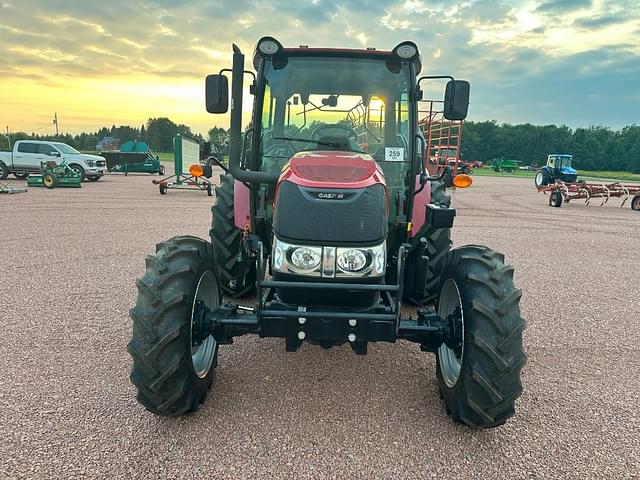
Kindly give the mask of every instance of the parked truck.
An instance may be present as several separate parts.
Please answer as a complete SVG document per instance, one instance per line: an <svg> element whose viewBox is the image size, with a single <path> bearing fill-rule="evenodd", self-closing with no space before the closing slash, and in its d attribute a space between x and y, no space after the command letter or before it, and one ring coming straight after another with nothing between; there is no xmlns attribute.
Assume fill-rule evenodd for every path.
<svg viewBox="0 0 640 480"><path fill-rule="evenodd" d="M16 141L12 151L0 151L0 180L5 179L10 173L19 179L23 179L32 174L41 174L41 161L55 161L61 164L63 160L80 176L81 180L98 181L106 172L106 162L105 157L81 153L69 145L59 142L27 140Z"/></svg>

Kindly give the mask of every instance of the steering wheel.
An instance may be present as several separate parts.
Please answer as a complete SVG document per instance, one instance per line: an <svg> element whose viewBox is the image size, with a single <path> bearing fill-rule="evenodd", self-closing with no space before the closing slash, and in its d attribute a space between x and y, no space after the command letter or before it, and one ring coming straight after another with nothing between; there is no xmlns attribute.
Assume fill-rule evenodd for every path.
<svg viewBox="0 0 640 480"><path fill-rule="evenodd" d="M334 129L343 130L350 134L345 138L351 139L355 141L357 138L357 133L350 127L344 125L336 124L324 124L326 125L321 125L313 129L311 133L311 138L314 140L320 140L321 138L320 132L327 130Z"/></svg>

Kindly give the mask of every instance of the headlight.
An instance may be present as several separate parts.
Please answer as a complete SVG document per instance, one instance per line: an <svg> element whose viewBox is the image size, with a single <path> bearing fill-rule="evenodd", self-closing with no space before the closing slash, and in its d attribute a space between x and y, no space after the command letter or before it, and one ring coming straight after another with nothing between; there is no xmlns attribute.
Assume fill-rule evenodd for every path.
<svg viewBox="0 0 640 480"><path fill-rule="evenodd" d="M291 250L291 261L294 266L301 270L312 270L320 265L321 256L320 249L307 247L299 247Z"/></svg>
<svg viewBox="0 0 640 480"><path fill-rule="evenodd" d="M277 53L282 47L278 41L271 37L263 37L258 43L257 47L260 52L265 55L273 55Z"/></svg>
<svg viewBox="0 0 640 480"><path fill-rule="evenodd" d="M338 248L336 253L337 265L336 276L341 276L346 277L359 276L376 277L381 276L385 273L386 261L386 241L381 244L373 247L355 248Z"/></svg>
<svg viewBox="0 0 640 480"><path fill-rule="evenodd" d="M342 270L346 272L356 272L362 270L366 266L367 262L367 257L363 251L356 249L351 249L346 251L339 255L337 259L338 267Z"/></svg>
<svg viewBox="0 0 640 480"><path fill-rule="evenodd" d="M86 162L87 166L92 167L94 167L96 163L95 160L86 160Z"/></svg>
<svg viewBox="0 0 640 480"><path fill-rule="evenodd" d="M293 273L317 276L321 275L322 247L300 246L288 244L274 237L272 256L272 268L276 271L284 273Z"/></svg>

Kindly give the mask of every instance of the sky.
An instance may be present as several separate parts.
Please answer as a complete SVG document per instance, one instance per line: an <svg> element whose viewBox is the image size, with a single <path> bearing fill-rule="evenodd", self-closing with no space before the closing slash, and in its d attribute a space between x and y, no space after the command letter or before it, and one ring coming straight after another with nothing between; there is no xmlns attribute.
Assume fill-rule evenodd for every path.
<svg viewBox="0 0 640 480"><path fill-rule="evenodd" d="M471 81L470 120L495 120L501 123L565 124L574 127L601 125L617 129L640 121L640 0L534 0L530 1L340 0L230 0L109 0L0 0L0 128L45 134L56 132L51 120L57 111L61 132L95 131L104 125L141 125L150 117L166 116L203 134L213 126L228 127L228 116L211 116L204 110L204 76L231 65L231 43L237 43L249 59L259 37L271 34L285 46L344 47L348 48L373 47L388 51L403 40L414 40L422 52L423 74L445 74Z"/></svg>

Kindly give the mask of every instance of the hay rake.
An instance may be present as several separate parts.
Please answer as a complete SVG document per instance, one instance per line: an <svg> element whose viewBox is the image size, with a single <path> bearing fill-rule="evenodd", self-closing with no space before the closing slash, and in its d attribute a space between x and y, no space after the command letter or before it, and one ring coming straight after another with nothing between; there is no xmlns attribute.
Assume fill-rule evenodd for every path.
<svg viewBox="0 0 640 480"><path fill-rule="evenodd" d="M561 207L563 202L569 203L572 200L585 199L585 204L589 205L592 199L601 199L600 206L604 205L613 197L622 198L621 207L631 198L631 208L634 210L640 210L640 184L634 185L625 185L618 182L609 184L599 183L573 182L567 182L557 181L556 183L538 188L539 191L550 195L549 200L549 205L553 207Z"/></svg>

